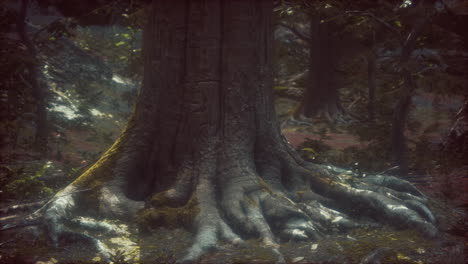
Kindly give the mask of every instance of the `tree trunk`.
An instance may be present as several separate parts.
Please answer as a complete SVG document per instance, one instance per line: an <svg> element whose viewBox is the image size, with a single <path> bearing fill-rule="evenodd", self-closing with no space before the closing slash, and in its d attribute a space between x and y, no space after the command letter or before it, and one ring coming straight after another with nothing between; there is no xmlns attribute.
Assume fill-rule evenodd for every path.
<svg viewBox="0 0 468 264"><path fill-rule="evenodd" d="M403 79L402 91L394 108L391 134L392 154L394 165L399 167L398 174L402 176L406 176L408 172L408 149L405 134L405 128L410 109L413 94L416 89L416 84L412 72L409 68L409 63L411 55L416 45L416 41L427 25L429 21L429 14L425 13L413 27L402 47L400 63L401 72Z"/></svg>
<svg viewBox="0 0 468 264"><path fill-rule="evenodd" d="M378 175L359 179L342 169L304 162L287 143L280 133L273 105L271 66L272 22L272 1L181 1L161 0L153 2L144 36L144 80L135 112L118 141L91 167L27 221L44 220L53 243L58 246L59 237L71 234L80 235L90 241L105 255L106 249L98 239L71 231L66 222L71 215L91 213L103 217L131 218L144 206L141 200L146 199L148 208L140 212L140 217L146 225L159 226L163 217L174 211L173 221L189 222L189 228L195 232L192 244L181 261L194 261L207 251L216 247L219 239L231 244L241 244L244 238L256 237L275 254L280 262L285 262L278 248L279 239L298 240L318 239L336 229L344 230L369 224L358 219L354 212L360 210L375 220L414 227L431 236L436 234L433 215L424 204L426 198L409 183L393 177ZM73 222L89 228L89 222L76 217Z"/></svg>
<svg viewBox="0 0 468 264"><path fill-rule="evenodd" d="M468 95L465 95L465 100L463 105L460 109L455 116L455 121L451 126L448 134L445 138L442 144L442 150L443 154L446 158L447 167L459 167L468 165Z"/></svg>
<svg viewBox="0 0 468 264"><path fill-rule="evenodd" d="M336 77L334 73L339 58L338 57L336 38L332 36L333 30L333 26L331 22L322 23L319 15L311 16L310 27L310 43L309 70L309 79L304 96L299 106L294 115L296 118L300 115L307 117L323 116L332 121L339 119L344 112L340 103L339 98L338 84L335 80Z"/></svg>
<svg viewBox="0 0 468 264"><path fill-rule="evenodd" d="M27 68L28 74L28 80L30 84L35 101L36 107L36 119L35 117L36 128L33 146L35 150L41 153L45 153L47 150L48 133L47 122L46 97L46 93L40 82L39 77L40 73L36 64L37 54L36 48L28 36L26 30L26 25L27 9L29 0L22 0L21 4L20 13L18 17L17 30L21 40L26 47L33 62L28 64Z"/></svg>
<svg viewBox="0 0 468 264"><path fill-rule="evenodd" d="M372 37L372 47L367 57L368 69L367 68L368 80L368 118L370 122L374 122L375 120L375 97L376 83L376 79L377 63L376 56L375 37L375 32L373 32Z"/></svg>

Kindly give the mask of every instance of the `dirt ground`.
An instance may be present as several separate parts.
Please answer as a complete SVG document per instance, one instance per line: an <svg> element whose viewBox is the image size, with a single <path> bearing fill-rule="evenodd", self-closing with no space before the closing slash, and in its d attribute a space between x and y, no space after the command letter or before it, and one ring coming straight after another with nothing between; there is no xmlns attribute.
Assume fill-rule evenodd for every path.
<svg viewBox="0 0 468 264"><path fill-rule="evenodd" d="M450 228L456 221L463 221L462 215L448 209L447 205L440 202L431 202L431 209L437 214L442 232L439 237L432 239L427 239L414 230L397 230L386 226L379 228L367 228L356 229L346 234L336 233L317 241L304 241L300 242L282 241L280 245L280 249L287 263L361 263L365 259L375 255L373 263L396 263L409 264L466 263L467 256L468 242L466 235L459 234L455 236ZM51 248L46 237L32 226L20 232L2 232L0 248L0 263L33 263L37 264L72 263L106 263L98 252L88 244L81 241L62 240L59 248ZM180 228L170 230L163 227L151 230L140 231L134 226L125 227L129 231L125 236L111 238L105 234L97 234L105 243L111 247L114 252L110 263L174 263L175 259L182 257L185 249L189 246L192 240L192 233L187 230ZM270 249L262 247L258 240L246 240L246 245L236 246L221 243L219 248L203 256L199 263L215 264L220 263L232 264L237 263L275 263L276 258ZM37 231L37 236L33 235Z"/></svg>

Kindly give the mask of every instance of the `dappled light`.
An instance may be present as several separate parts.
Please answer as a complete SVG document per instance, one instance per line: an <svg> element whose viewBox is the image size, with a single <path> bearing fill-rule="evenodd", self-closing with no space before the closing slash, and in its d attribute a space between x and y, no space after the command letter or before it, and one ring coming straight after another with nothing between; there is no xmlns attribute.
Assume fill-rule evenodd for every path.
<svg viewBox="0 0 468 264"><path fill-rule="evenodd" d="M468 20L465 1L227 1L153 1L5 0L0 3L1 76L0 81L0 263L228 263L393 263L410 264L465 263L468 239L468 125L467 62L468 38L465 25Z"/></svg>

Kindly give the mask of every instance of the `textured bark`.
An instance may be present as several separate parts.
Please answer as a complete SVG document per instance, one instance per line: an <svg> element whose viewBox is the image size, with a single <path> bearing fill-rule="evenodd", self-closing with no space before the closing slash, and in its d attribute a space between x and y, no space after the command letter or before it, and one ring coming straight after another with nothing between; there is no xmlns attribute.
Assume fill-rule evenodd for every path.
<svg viewBox="0 0 468 264"><path fill-rule="evenodd" d="M359 179L350 172L334 167L308 163L301 160L281 134L274 109L271 71L272 15L272 1L184 1L154 0L144 36L145 64L144 80L134 115L118 141L91 167L28 220L32 223L42 216L53 243L57 246L61 236L72 234L90 242L106 257L109 252L101 241L88 233L72 231L67 224L67 220L85 229L93 228L102 230L108 227L102 223L75 218L70 219L70 215L92 212L102 217L129 218L143 207L142 199L148 199L152 209L165 208L174 211L192 208L195 213L193 221L194 239L180 262L192 262L208 251L217 247L219 239L231 244L241 244L245 238L256 237L274 253L279 262L285 262L279 250L279 241L320 239L326 233L373 224L359 218L356 209L375 221L413 227L430 236L437 234L434 217L425 205L426 197L408 182L393 177L380 175ZM139 212L148 221L158 223L159 218L143 211Z"/></svg>
<svg viewBox="0 0 468 264"><path fill-rule="evenodd" d="M267 86L266 76L270 74L270 57L266 38L271 36L264 33L267 22L258 20L266 18L258 13L264 2L248 5L242 2L226 3L211 1L194 4L182 2L172 3L160 1L155 3L155 10L145 31L145 44L146 49L144 82L137 106L136 112L131 122L134 127L127 146L128 154L119 163L126 175L130 175L128 192L130 196L139 199L145 198L148 194L166 189L174 183L181 167L194 165L201 157L201 149L209 142L217 149L225 149L226 155L246 155L253 152L258 122L255 109L273 107L261 89Z"/></svg>

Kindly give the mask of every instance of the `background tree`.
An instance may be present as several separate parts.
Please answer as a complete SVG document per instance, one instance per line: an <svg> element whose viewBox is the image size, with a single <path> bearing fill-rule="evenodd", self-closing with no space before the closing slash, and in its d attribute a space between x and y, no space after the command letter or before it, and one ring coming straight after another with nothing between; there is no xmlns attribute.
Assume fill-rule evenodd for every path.
<svg viewBox="0 0 468 264"><path fill-rule="evenodd" d="M382 1L378 4L371 1L358 1L351 3L339 1L318 1L314 4L333 14L322 21L341 25L340 35L350 34L353 43L359 47L352 52L345 53L337 64L334 81L339 83L342 103L352 115L359 118L347 126L340 126L339 130L359 135L363 141L370 142L366 150L352 155L367 169L378 171L384 170L391 164L375 163L376 160L391 160L394 167L400 168L401 175L406 175L412 166L414 174L414 164L412 160L417 159L416 146L422 144L414 137L424 131L425 136L435 131L414 117L418 111L411 110L414 105L411 100L419 100L428 93L434 94L438 97L451 95L460 96L459 88L440 89L430 83L444 75L443 80L450 80L451 84L439 87L460 87L461 76L448 68L447 59L453 61L447 53L447 48L435 43L451 43L452 47L461 47L456 43L461 39L457 37L452 41L444 40L449 32L456 30L455 23L445 34L441 32L447 30L447 22L441 23L441 18L446 16L442 3L436 3L421 1L417 3L392 1ZM294 14L294 4L301 5L301 0L286 7L293 10L289 16L283 14L282 24L295 33L298 39L304 39L307 43L308 37L304 32L304 20L301 14ZM409 70L407 82L401 78L404 69ZM317 93L316 100L327 101ZM450 64L454 67L460 69L458 63ZM407 53L411 48L408 59L403 59ZM335 126L330 126L331 130L337 131ZM371 106L379 104L378 110ZM440 30L440 25L445 25L445 29ZM418 161L418 170L423 169ZM364 76L363 67L368 69ZM463 16L459 16L453 21L457 21ZM315 6L311 10L318 10ZM349 43L343 39L342 43ZM285 60L280 58L280 63ZM367 60L367 65L362 63ZM407 95L405 91L411 91Z"/></svg>
<svg viewBox="0 0 468 264"><path fill-rule="evenodd" d="M16 25L18 34L20 37L22 44L26 47L32 62L28 64L27 71L28 81L25 80L31 88L35 101L36 106L35 117L35 124L36 128L34 138L34 144L36 151L40 152L43 154L47 151L48 133L47 110L46 111L47 101L47 90L41 82L40 78L39 64L37 60L38 53L34 43L31 40L27 33L26 25L26 21L28 4L29 0L22 0L20 11Z"/></svg>
<svg viewBox="0 0 468 264"><path fill-rule="evenodd" d="M281 12L278 25L289 30L304 42L309 51L308 60L308 76L305 85L305 91L300 104L293 114L296 119L302 116L308 118L322 116L333 122L344 122L348 115L341 104L339 96L339 89L342 85L341 78L338 73L338 65L342 63L345 57L355 56L362 47L356 39L353 38L351 34L344 32L343 19L335 19L341 11L341 5L335 1L327 2L327 1L311 3L298 1L298 3L282 6L287 10ZM309 33L305 33L295 25L282 21L293 20L290 16L301 16L292 14L299 13L306 9L305 14L309 21ZM296 24L301 24L296 19Z"/></svg>

